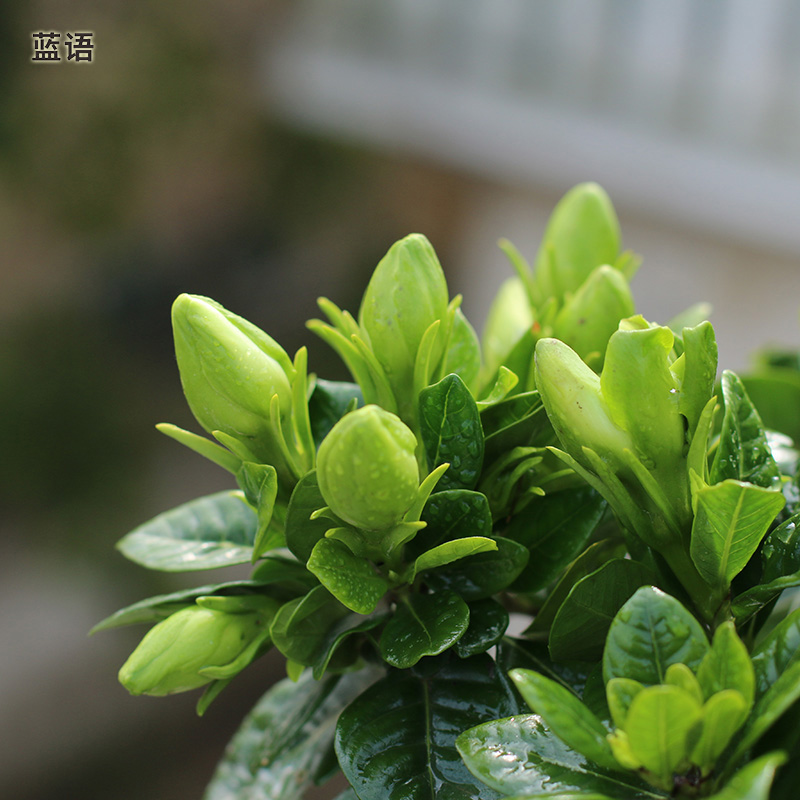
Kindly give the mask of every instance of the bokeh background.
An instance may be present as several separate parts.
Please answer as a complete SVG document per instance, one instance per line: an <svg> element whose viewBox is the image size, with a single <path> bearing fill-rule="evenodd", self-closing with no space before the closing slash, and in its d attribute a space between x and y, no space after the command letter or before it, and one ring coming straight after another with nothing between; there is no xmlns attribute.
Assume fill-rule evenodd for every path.
<svg viewBox="0 0 800 800"><path fill-rule="evenodd" d="M266 329L290 351L310 344L312 369L329 378L344 378L341 364L303 328L321 294L354 311L371 270L392 242L413 230L427 234L440 255L453 294L462 292L466 314L480 328L496 287L511 273L495 242L506 235L532 260L552 204L574 183L596 179L611 193L621 219L625 245L645 256L634 286L640 312L662 323L698 299L712 301L722 366L746 370L750 352L767 343L796 347L800 341L800 8L793 0L212 0L3 1L0 17L0 565L0 796L25 800L49 798L183 800L200 797L229 736L282 665L269 657L238 678L200 721L193 714L194 697L130 698L116 682L116 672L143 631L126 628L87 639L88 628L115 609L148 595L206 582L209 575L154 575L125 562L112 546L129 529L172 505L230 485L225 474L154 431L160 420L195 428L183 400L170 346L169 305L179 291L207 294ZM93 32L93 63L32 63L32 32Z"/></svg>

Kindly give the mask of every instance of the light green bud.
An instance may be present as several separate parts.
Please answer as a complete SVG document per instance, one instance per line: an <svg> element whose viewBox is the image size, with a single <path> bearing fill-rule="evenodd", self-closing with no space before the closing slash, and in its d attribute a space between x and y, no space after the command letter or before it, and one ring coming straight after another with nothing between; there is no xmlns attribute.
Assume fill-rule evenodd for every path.
<svg viewBox="0 0 800 800"><path fill-rule="evenodd" d="M363 297L359 313L359 323L366 332L375 356L385 372L401 408L405 409L415 401L412 396L415 359L425 332L436 320L445 320L448 304L448 291L444 274L434 250L427 238L420 234L410 234L394 244L376 267ZM440 335L431 357L431 364L438 364L444 351L444 337Z"/></svg>
<svg viewBox="0 0 800 800"><path fill-rule="evenodd" d="M368 405L346 415L337 422L320 446L317 459L317 477L320 490L325 501L335 514L345 521L361 529L381 531L394 526L400 521L416 497L419 481L418 467L415 452L417 444L414 434L397 416L375 405Z"/></svg>
<svg viewBox="0 0 800 800"><path fill-rule="evenodd" d="M520 278L515 276L504 281L492 303L482 335L482 344L486 375L490 376L494 374L520 338L533 324L533 314L525 288Z"/></svg>
<svg viewBox="0 0 800 800"><path fill-rule="evenodd" d="M182 293L173 304L172 316L176 355L184 392L192 412L203 428L209 432L221 431L242 441L265 463L273 463L280 458L275 433L270 422L270 404L274 395L278 396L282 418L287 418L291 402L290 376L294 373L291 361L281 347L263 331L208 298Z"/></svg>
<svg viewBox="0 0 800 800"><path fill-rule="evenodd" d="M595 268L574 294L568 298L553 323L554 336L568 344L585 361L592 357L592 366L601 367L609 339L618 328L620 320L634 315L634 302L628 282L619 270L607 265Z"/></svg>
<svg viewBox="0 0 800 800"><path fill-rule="evenodd" d="M201 674L204 670L229 666L246 654L253 644L268 637L268 628L277 606L275 601L264 597L260 609L257 603L249 610L233 613L194 605L178 611L152 628L145 636L119 671L119 680L131 694L159 696L191 690L209 683L214 677ZM241 669L249 663L249 659L241 662Z"/></svg>
<svg viewBox="0 0 800 800"><path fill-rule="evenodd" d="M629 433L613 421L607 404L602 394L600 377L584 363L578 354L562 341L546 337L537 343L535 355L536 383L549 418L565 450L580 463L590 468L582 449L587 446L593 450L616 471L624 470L621 454L624 449L635 449L634 441Z"/></svg>
<svg viewBox="0 0 800 800"><path fill-rule="evenodd" d="M568 293L576 291L596 267L606 264L614 264L620 251L620 231L618 219L608 196L597 183L583 183L570 190L559 202L550 217L536 261L535 281L544 299L553 296L560 300Z"/></svg>

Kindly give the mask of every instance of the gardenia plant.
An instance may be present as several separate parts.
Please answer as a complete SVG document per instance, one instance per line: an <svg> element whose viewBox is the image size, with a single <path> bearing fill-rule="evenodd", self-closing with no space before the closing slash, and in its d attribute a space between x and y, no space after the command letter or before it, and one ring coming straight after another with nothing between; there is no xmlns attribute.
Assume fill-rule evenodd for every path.
<svg viewBox="0 0 800 800"><path fill-rule="evenodd" d="M152 626L118 674L130 693L158 695L201 689L200 714L242 670L258 671L260 656L275 647L285 658L287 678L268 689L236 734L208 788L207 799L294 800L341 769L350 785L339 800L526 798L650 800L671 797L707 797L723 800L794 799L800 752L800 612L778 601L783 591L800 585L798 454L787 437L766 429L739 376L724 371L717 386L717 349L703 305L662 326L637 315L629 284L640 260L621 249L617 217L602 188L586 183L568 192L551 216L533 270L508 242L501 243L516 273L502 285L480 341L449 291L433 248L422 235L410 235L392 246L371 277L356 317L321 298L322 319L307 325L343 359L355 382L332 382L308 374L305 347L292 358L267 333L208 298L182 294L172 308L177 361L186 398L205 436L164 423L158 429L230 473L238 488L203 497L160 515L120 540L122 554L151 570L194 571L251 563L250 577L149 598L112 614L95 631L134 623ZM506 634L512 611L518 633Z"/></svg>

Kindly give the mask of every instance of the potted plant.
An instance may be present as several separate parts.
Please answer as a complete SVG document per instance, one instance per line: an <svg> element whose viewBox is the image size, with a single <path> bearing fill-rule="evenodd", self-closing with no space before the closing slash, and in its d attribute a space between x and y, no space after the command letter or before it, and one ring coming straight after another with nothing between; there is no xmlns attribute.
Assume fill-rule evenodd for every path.
<svg viewBox="0 0 800 800"><path fill-rule="evenodd" d="M724 371L718 386L714 329L695 308L664 326L637 316L629 284L640 259L621 248L618 221L607 195L594 183L574 187L554 209L533 269L508 241L501 243L516 274L501 286L480 341L447 288L434 248L418 234L392 245L367 286L357 317L321 298L324 317L307 325L342 358L354 382L332 382L308 374L305 347L292 358L267 333L208 298L182 294L172 307L176 357L186 398L206 437L166 424L158 429L229 472L239 488L198 499L152 519L120 540L121 553L150 569L189 570L252 563L251 577L152 597L114 613L95 630L136 623L153 625L120 671L120 681L133 694L162 695L201 688L200 715L236 675L273 647L285 655L287 678L266 691L229 745L206 797L292 800L341 769L350 785L341 798L622 798L711 797L724 800L792 797L793 758L800 747L800 615L777 603L784 590L800 585L798 454L788 438L765 427L739 376ZM762 395L770 396L769 383L782 362L756 380Z"/></svg>

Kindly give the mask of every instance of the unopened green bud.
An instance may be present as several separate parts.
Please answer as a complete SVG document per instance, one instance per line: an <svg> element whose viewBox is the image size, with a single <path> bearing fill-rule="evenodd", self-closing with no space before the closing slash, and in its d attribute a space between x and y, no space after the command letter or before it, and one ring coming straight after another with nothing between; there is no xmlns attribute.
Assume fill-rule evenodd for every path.
<svg viewBox="0 0 800 800"><path fill-rule="evenodd" d="M204 297L182 294L175 301L172 311L176 355L184 392L193 414L204 429L210 432L221 431L243 441L254 454L266 463L273 463L279 458L275 432L270 421L270 407L273 396L277 394L282 417L288 415L291 402L290 376L294 373L291 361L281 347L265 333L244 319L229 312L217 303Z"/></svg>
<svg viewBox="0 0 800 800"><path fill-rule="evenodd" d="M493 375L504 361L525 331L530 328L534 321L529 299L521 279L515 276L504 281L492 303L483 332L482 341L485 369L487 376Z"/></svg>
<svg viewBox="0 0 800 800"><path fill-rule="evenodd" d="M600 377L583 362L579 355L566 344L557 339L545 338L537 343L535 354L536 384L550 420L565 450L580 463L590 467L581 448L588 446L617 471L622 469L621 453L625 449L634 449L634 443L629 433L614 422L602 394Z"/></svg>
<svg viewBox="0 0 800 800"><path fill-rule="evenodd" d="M149 631L119 671L119 680L131 694L159 696L191 690L209 683L216 676L202 674L207 670L235 666L238 658L243 669L255 654L254 646L267 639L269 626L277 606L275 601L265 598L260 602L251 603L251 609L234 613L195 605L180 610L158 624Z"/></svg>
<svg viewBox="0 0 800 800"><path fill-rule="evenodd" d="M574 295L568 298L553 324L554 336L571 346L585 362L591 359L592 367L601 367L609 339L618 328L620 321L634 314L634 303L628 282L619 270L606 264L593 270Z"/></svg>
<svg viewBox="0 0 800 800"><path fill-rule="evenodd" d="M317 459L317 477L320 490L325 501L335 514L345 521L361 529L372 530L384 530L397 524L415 500L419 482L418 468L415 452L417 444L414 434L397 416L375 405L368 405L346 415L337 422L320 446Z"/></svg>
<svg viewBox="0 0 800 800"><path fill-rule="evenodd" d="M597 266L615 263L620 249L620 231L618 219L608 196L600 186L594 183L585 183L572 188L558 203L549 220L536 261L535 280L544 298L553 296L560 300L568 293L576 291Z"/></svg>
<svg viewBox="0 0 800 800"><path fill-rule="evenodd" d="M383 368L402 409L414 400L408 395L412 391L415 360L423 337L428 328L437 320L445 320L448 304L448 292L445 277L435 252L427 238L420 234L410 234L394 244L377 266L365 291L359 313L359 323L368 335L373 353ZM434 365L440 360L444 350L444 341L441 335L430 360Z"/></svg>

